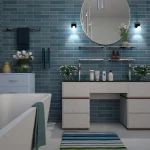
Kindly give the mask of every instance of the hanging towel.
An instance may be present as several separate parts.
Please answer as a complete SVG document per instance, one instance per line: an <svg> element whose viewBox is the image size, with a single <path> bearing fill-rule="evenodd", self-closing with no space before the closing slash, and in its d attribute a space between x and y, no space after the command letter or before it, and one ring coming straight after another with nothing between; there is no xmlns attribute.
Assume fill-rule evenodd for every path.
<svg viewBox="0 0 150 150"><path fill-rule="evenodd" d="M18 50L29 50L30 42L30 29L28 28L17 28L17 44Z"/></svg>
<svg viewBox="0 0 150 150"><path fill-rule="evenodd" d="M35 126L34 131L33 142L33 146L34 150L38 150L39 148L40 147L46 145L46 136L45 131L46 133L45 129L46 131L45 126L45 117L44 108L44 104L42 102L38 102L36 103L31 107L36 107L36 111Z"/></svg>

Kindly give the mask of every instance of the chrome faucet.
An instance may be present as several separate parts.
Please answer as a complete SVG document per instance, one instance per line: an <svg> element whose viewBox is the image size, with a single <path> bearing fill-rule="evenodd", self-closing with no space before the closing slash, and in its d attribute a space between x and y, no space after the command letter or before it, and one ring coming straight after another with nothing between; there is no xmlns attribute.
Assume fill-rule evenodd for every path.
<svg viewBox="0 0 150 150"><path fill-rule="evenodd" d="M128 77L129 81L133 80L131 78L132 67L132 64L130 63L129 62L129 66Z"/></svg>

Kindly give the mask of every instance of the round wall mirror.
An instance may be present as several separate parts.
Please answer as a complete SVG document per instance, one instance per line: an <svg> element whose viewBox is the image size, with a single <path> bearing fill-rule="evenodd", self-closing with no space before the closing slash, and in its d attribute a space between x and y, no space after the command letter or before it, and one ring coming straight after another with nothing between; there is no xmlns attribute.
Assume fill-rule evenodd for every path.
<svg viewBox="0 0 150 150"><path fill-rule="evenodd" d="M127 0L85 0L82 7L81 12L81 24L83 29L85 33L90 39L96 43L104 45L107 45L112 44L120 40L121 39L119 31L119 26L123 23L129 26L130 22L130 11L129 6Z"/></svg>

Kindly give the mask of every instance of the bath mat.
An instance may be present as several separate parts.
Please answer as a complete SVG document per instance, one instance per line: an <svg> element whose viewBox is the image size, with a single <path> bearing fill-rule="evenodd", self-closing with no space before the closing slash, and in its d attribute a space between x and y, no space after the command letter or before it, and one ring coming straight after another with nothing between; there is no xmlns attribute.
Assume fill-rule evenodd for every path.
<svg viewBox="0 0 150 150"><path fill-rule="evenodd" d="M64 132L62 136L62 141L61 145L60 150L127 150L127 149L121 141L117 134L113 133L106 133L88 132Z"/></svg>

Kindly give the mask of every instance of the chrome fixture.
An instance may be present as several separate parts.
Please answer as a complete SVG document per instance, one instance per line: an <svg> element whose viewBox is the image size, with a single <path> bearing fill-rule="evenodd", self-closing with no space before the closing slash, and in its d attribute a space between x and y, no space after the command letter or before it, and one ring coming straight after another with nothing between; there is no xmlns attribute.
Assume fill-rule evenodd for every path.
<svg viewBox="0 0 150 150"><path fill-rule="evenodd" d="M104 0L97 0L98 11L99 10L103 10L104 8Z"/></svg>

